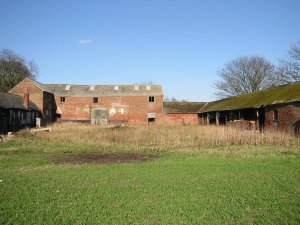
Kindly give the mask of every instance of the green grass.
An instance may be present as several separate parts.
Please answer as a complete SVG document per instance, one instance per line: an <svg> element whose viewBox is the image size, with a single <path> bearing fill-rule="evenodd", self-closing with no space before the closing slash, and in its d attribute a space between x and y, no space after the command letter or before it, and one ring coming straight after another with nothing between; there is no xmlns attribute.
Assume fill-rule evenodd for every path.
<svg viewBox="0 0 300 225"><path fill-rule="evenodd" d="M78 165L66 164L58 165L50 162L49 157L54 154L68 154L73 151L66 143L49 143L41 141L28 139L27 141L9 141L0 143L0 201L0 224L300 224L300 160L299 155L287 147L271 146L237 146L201 149L191 153L153 152L160 155L158 159L144 163L108 164L103 165L87 164ZM94 151L95 149L78 145L79 152Z"/></svg>

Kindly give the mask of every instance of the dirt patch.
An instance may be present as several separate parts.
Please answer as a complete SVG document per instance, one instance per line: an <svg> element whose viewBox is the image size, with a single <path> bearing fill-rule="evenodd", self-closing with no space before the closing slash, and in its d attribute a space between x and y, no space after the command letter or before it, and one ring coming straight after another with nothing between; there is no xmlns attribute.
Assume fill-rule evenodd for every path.
<svg viewBox="0 0 300 225"><path fill-rule="evenodd" d="M150 160L152 160L158 158L158 155L137 154L135 153L111 153L107 154L99 153L79 153L75 154L67 154L54 156L50 158L51 161L57 164L65 163L80 164L86 163L103 164L113 163L117 164L121 163L140 162L144 162Z"/></svg>

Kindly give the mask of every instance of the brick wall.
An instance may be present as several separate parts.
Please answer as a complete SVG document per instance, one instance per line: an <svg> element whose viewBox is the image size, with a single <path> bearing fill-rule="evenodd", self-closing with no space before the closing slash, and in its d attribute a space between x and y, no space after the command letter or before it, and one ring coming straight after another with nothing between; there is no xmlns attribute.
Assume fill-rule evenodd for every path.
<svg viewBox="0 0 300 225"><path fill-rule="evenodd" d="M29 79L24 79L12 89L11 88L10 93L18 95L24 97L24 93L29 93L29 100L36 104L43 114L43 123L46 124L52 122L54 122L56 118L56 105L54 97L55 96L51 93L50 93L43 91L38 87L37 87L35 83Z"/></svg>
<svg viewBox="0 0 300 225"><path fill-rule="evenodd" d="M29 99L38 106L41 111L43 112L44 107L43 100L43 91L36 86L30 79L25 79L22 81L9 91L10 93L18 95L24 97L24 93L29 93Z"/></svg>
<svg viewBox="0 0 300 225"><path fill-rule="evenodd" d="M270 106L266 107L265 116L265 129L274 129L282 131L288 132L292 131L293 127L293 126L296 122L300 120L300 103L295 103L291 104L285 105L280 105ZM278 114L278 120L274 122L274 110L277 110Z"/></svg>
<svg viewBox="0 0 300 225"><path fill-rule="evenodd" d="M84 121L89 121L91 117L90 113L91 109L100 108L108 110L108 121L110 122L127 121L132 124L147 124L148 122L147 113L156 113L156 115L162 114L162 103L163 99L162 96L155 96L155 102L149 102L149 96L93 96L98 98L98 103L93 103L93 97L67 96L55 96L56 103L61 112L61 120ZM61 97L65 97L65 102L61 102Z"/></svg>
<svg viewBox="0 0 300 225"><path fill-rule="evenodd" d="M185 124L190 125L195 125L199 124L198 119L198 114L181 114L177 113L179 114L166 114L160 115L160 117L158 121L159 124L173 125L177 125L181 124L181 125Z"/></svg>

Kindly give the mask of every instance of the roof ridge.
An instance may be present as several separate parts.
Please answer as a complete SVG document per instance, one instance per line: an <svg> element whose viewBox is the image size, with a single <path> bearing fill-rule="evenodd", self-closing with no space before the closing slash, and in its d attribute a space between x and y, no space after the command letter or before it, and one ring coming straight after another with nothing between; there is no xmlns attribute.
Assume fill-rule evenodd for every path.
<svg viewBox="0 0 300 225"><path fill-rule="evenodd" d="M163 86L160 84L153 84L149 85L143 84L73 84L69 83L61 84L44 84L40 83L43 85L72 85L76 86L74 85L83 86L92 86L90 85L99 86Z"/></svg>
<svg viewBox="0 0 300 225"><path fill-rule="evenodd" d="M282 103L286 103L300 101L300 82L295 82L286 84L262 90L256 92L239 95L210 102L204 107L199 110L200 113L212 111L218 111L233 110L247 108L258 108L263 106L277 104Z"/></svg>

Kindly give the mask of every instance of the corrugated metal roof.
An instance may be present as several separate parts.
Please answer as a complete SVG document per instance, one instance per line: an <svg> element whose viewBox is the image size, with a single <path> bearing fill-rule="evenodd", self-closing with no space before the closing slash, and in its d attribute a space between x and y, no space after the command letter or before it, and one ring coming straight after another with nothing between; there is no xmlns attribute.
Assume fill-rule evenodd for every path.
<svg viewBox="0 0 300 225"><path fill-rule="evenodd" d="M71 84L73 85L61 84L43 84L44 88L50 92L56 95L65 96L147 96L152 95L154 96L163 95L162 85L150 85L151 89L147 91L147 85L138 85L140 89L136 90L135 85L92 85L93 87L92 89L90 85L77 85Z"/></svg>
<svg viewBox="0 0 300 225"><path fill-rule="evenodd" d="M216 101L209 103L199 110L199 113L219 111L236 110L240 109L253 108L258 108L264 106L277 104L282 103L296 102L300 101L300 82L294 82L296 83L287 84L249 94L246 94L229 98Z"/></svg>
<svg viewBox="0 0 300 225"><path fill-rule="evenodd" d="M164 102L163 104L164 112L168 114L185 113L196 113L207 103L201 102Z"/></svg>
<svg viewBox="0 0 300 225"><path fill-rule="evenodd" d="M23 101L24 103L23 98L24 97L16 95L7 93L0 93L0 107L3 108L20 109L28 109L24 106ZM35 110L39 110L39 109L33 102L29 101L29 108Z"/></svg>

